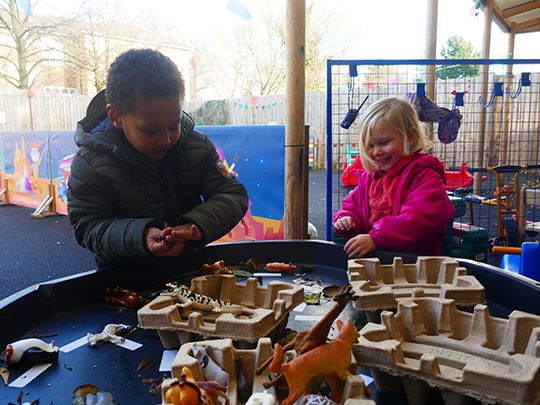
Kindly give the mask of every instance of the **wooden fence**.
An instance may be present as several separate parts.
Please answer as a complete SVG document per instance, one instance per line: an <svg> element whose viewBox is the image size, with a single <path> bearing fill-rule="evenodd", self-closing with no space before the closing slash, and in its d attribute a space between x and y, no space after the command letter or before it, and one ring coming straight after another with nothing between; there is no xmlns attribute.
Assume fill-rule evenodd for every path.
<svg viewBox="0 0 540 405"><path fill-rule="evenodd" d="M481 92L480 76L461 79L438 80L436 84L436 103L451 110L454 99L453 90L466 91L465 105L459 108L463 118L457 139L448 145L439 142L437 136L437 125L425 125L425 130L434 142L434 154L444 161L447 168L458 168L462 162L470 162L469 166L474 167L478 149L484 152L482 167L503 164L535 164L539 163L540 129L540 98L539 93L540 73L535 72L530 75L531 85L523 90L514 100L507 97L497 97L491 107L485 109L486 117L485 143L479 144L478 131L481 108L478 97ZM0 96L0 128L7 131L24 130L71 130L76 128L76 124L85 114L91 96L56 95L46 92L36 92L35 96L29 98L27 90L5 90ZM338 169L347 159L346 149L353 150L358 148L357 120L347 131L338 126L350 107L356 108L366 95L370 95L367 105L371 104L381 97L392 95L403 96L408 92L416 91L416 78L412 76L408 79L402 75L396 83L384 82L368 87L360 85L353 106L346 88L336 88L332 96L332 163ZM219 123L227 125L284 125L287 101L284 94L270 96L246 97L213 102L221 103L223 120ZM315 168L324 168L326 160L326 92L307 92L305 100L305 122L309 125L313 143L313 163ZM184 103L184 110L194 116L212 102L199 101ZM505 81L505 85L516 91L519 74L515 74L513 85ZM490 82L506 80L503 76L490 75ZM1 119L5 112L5 124ZM214 114L209 110L206 114Z"/></svg>

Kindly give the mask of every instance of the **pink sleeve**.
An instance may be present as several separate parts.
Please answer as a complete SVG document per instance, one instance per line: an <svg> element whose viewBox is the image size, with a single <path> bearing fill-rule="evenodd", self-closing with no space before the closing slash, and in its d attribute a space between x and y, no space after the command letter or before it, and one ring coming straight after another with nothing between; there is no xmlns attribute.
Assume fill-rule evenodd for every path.
<svg viewBox="0 0 540 405"><path fill-rule="evenodd" d="M412 251L428 244L443 230L453 214L455 209L446 192L443 181L438 173L433 169L425 168L414 178L408 190L402 190L403 196L401 207L394 207L394 216L383 218L374 224L372 229L369 233L378 249L405 251Z"/></svg>
<svg viewBox="0 0 540 405"><path fill-rule="evenodd" d="M355 228L352 232L344 233L337 231L334 227L334 232L340 237L348 239L359 234L367 233L367 219L362 214L363 210L362 208L364 189L362 186L358 186L342 201L342 208L334 214L334 222L340 218L350 216L355 224Z"/></svg>

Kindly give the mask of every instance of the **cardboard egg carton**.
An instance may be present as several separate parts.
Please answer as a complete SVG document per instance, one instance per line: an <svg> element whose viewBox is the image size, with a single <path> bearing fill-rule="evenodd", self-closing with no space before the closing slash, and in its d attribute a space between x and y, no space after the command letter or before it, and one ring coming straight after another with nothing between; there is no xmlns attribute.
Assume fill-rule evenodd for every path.
<svg viewBox="0 0 540 405"><path fill-rule="evenodd" d="M418 295L451 299L455 300L458 306L472 306L485 302L485 294L484 287L478 282L474 276L467 276L467 270L459 265L457 261L448 257L433 256L435 257L418 257L415 264L404 264L402 258L396 256L392 265L381 265L379 259L373 258L352 259L348 261L348 279L358 299L353 303L354 308L360 311L368 311L368 321L375 321L369 316L369 312L391 309L395 310L399 301Z"/></svg>
<svg viewBox="0 0 540 405"><path fill-rule="evenodd" d="M241 314L201 312L195 310L185 311L180 311L175 304L175 300L170 296L160 296L138 311L138 323L141 328L157 330L165 349L175 348L186 342L206 339L223 338L230 338L236 341L255 343L259 338L268 336L272 338L279 337L287 323L289 312L304 301L303 287L279 281L271 281L266 288L259 286L255 278L248 278L245 285L237 283L235 275L214 275L192 278L191 288L194 292L209 297L245 307Z"/></svg>
<svg viewBox="0 0 540 405"><path fill-rule="evenodd" d="M225 371L230 375L230 381L228 391L229 400L231 404L239 404L237 388L237 366L234 359L242 358L243 369L247 376L252 393L256 393L265 391L263 384L270 381L270 372L268 368L259 375L254 371L263 364L267 359L273 355L273 346L270 338L260 338L255 349L237 349L231 339L208 340L203 342L196 342L199 346L204 346L208 355ZM198 361L193 354L193 342L182 345L173 361L171 370L173 378L165 380L162 384L162 405L168 404L165 399L166 394L172 382L182 374L183 367L189 368L196 381L205 381ZM342 399L341 404L354 405L376 405L374 401L364 399L364 382L361 376L349 376L348 380L337 387L341 389ZM281 379L278 391L274 386L266 390L271 394L276 395L281 402L289 393L282 388L286 388L286 380ZM351 353L352 363L350 369L352 373L356 373L357 365ZM287 352L287 359L291 360L294 352Z"/></svg>
<svg viewBox="0 0 540 405"><path fill-rule="evenodd" d="M513 310L508 319L497 318L490 316L487 305L475 305L474 313L459 311L454 300L423 297L399 301L397 314L385 310L381 315L381 324L369 323L361 330L358 343L353 345L353 352L358 363L370 367L378 390L382 392L398 391L404 388L410 405L423 405L431 393L431 386L440 389L446 405L468 404L472 397L486 404L529 405L537 404L540 400L540 316Z"/></svg>

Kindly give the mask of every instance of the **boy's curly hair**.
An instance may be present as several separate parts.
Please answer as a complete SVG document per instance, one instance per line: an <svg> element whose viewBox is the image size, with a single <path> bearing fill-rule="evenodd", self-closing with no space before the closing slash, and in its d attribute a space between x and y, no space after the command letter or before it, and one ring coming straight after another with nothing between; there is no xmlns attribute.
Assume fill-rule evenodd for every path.
<svg viewBox="0 0 540 405"><path fill-rule="evenodd" d="M151 49L131 49L118 56L111 65L108 71L105 95L107 103L113 105L120 114L128 112L132 109L137 98L167 98L180 97L183 101L185 94L185 84L180 72L172 60L158 51Z"/></svg>
<svg viewBox="0 0 540 405"><path fill-rule="evenodd" d="M360 153L363 167L370 173L377 170L377 165L373 162L369 156L369 151L370 135L373 128L377 123L381 122L402 134L403 142L403 147L405 156L420 151L426 151L432 146L432 142L427 139L423 133L416 111L410 102L404 98L392 97L385 97L377 101L368 108L362 116L359 123L360 147Z"/></svg>

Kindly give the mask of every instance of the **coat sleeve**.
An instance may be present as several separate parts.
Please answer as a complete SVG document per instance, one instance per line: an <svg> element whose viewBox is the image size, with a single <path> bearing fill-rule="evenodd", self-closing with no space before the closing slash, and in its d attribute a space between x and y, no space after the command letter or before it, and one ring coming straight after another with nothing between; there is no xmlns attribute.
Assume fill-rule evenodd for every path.
<svg viewBox="0 0 540 405"><path fill-rule="evenodd" d="M404 251L413 251L431 243L444 228L452 216L455 210L445 190L444 183L437 171L432 168L424 168L414 177L408 190L402 190L404 197L402 205L398 209L396 215L383 218L374 224L372 229L369 233L378 249Z"/></svg>
<svg viewBox="0 0 540 405"><path fill-rule="evenodd" d="M345 217L351 217L355 225L355 229L350 232L343 232L337 231L334 227L334 232L340 237L348 239L360 234L364 234L368 232L368 227L367 225L368 221L367 214L370 211L364 208L367 207L365 199L367 198L367 187L361 179L357 175L358 185L342 202L342 208L334 214L334 223L339 219Z"/></svg>
<svg viewBox="0 0 540 405"><path fill-rule="evenodd" d="M145 239L146 229L150 227L164 228L164 223L160 220L153 218L122 218L118 216L118 201L113 190L114 185L106 181L92 166L84 157L77 154L72 161L71 172L68 182L68 216L74 230L76 239L79 244L96 254L117 261L132 261L137 259L154 257L147 247Z"/></svg>
<svg viewBox="0 0 540 405"><path fill-rule="evenodd" d="M203 234L203 239L193 244L202 245L217 240L235 227L243 218L249 208L249 199L246 189L233 175L229 175L223 165L211 140L207 137L207 149L202 163L203 171L200 187L202 197L204 202L186 213L180 216L177 223L180 224L193 222Z"/></svg>

